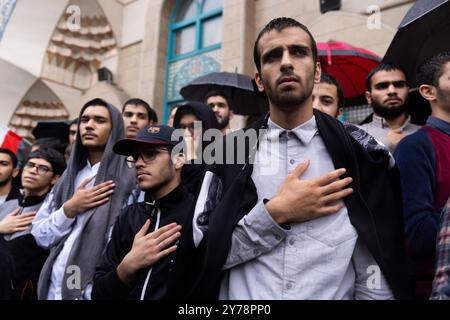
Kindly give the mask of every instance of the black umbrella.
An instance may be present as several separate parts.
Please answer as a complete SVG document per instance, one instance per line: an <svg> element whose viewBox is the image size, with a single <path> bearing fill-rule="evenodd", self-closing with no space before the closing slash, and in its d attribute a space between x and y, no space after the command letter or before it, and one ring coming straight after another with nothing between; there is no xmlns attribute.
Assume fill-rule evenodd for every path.
<svg viewBox="0 0 450 320"><path fill-rule="evenodd" d="M181 89L180 93L186 100L195 101L200 101L205 102L205 98L208 93L213 90L220 90L225 92L231 101L232 106L234 113L242 115L248 115L260 113L268 108L266 100L256 93L251 78L246 75L237 73L223 72L215 72L197 78L192 81Z"/></svg>
<svg viewBox="0 0 450 320"><path fill-rule="evenodd" d="M406 70L409 81L412 88L417 87L416 74L418 67L424 60L433 56L440 52L450 50L450 1L446 0L418 0L409 10L400 24L399 28L384 57L382 62L394 62L399 64Z"/></svg>
<svg viewBox="0 0 450 320"><path fill-rule="evenodd" d="M46 138L50 137L59 139L63 143L69 143L69 131L71 120L50 120L48 121L39 121L36 126L32 131L33 136L37 139L42 138Z"/></svg>

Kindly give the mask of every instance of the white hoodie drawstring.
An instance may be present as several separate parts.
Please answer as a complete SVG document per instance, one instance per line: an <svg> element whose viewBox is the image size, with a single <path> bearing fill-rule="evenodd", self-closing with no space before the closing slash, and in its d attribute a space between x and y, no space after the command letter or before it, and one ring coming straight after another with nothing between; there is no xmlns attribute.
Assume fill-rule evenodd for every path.
<svg viewBox="0 0 450 320"><path fill-rule="evenodd" d="M140 300L144 300L145 294L148 284L152 271L152 267L150 267L145 280L141 294ZM157 218L155 227L154 231L155 231L159 228L160 220L160 212L159 208L155 207L157 208ZM153 203L154 205L154 202Z"/></svg>

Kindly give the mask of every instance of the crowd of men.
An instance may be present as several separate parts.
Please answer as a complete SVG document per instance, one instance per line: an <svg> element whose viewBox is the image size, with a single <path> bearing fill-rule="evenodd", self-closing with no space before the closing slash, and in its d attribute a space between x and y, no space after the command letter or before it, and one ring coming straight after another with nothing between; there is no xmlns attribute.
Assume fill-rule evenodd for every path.
<svg viewBox="0 0 450 320"><path fill-rule="evenodd" d="M66 149L42 139L36 142L21 168L13 151L0 148L0 298L21 300L198 299L450 299L450 52L443 52L423 62L417 73L420 95L430 103L432 113L423 127L413 124L407 110L409 86L405 71L398 64L382 63L368 73L366 99L373 109L373 116L359 127L337 120L344 110L344 91L334 76L321 72L315 40L306 26L291 18L277 18L268 23L259 34L254 45L255 79L258 89L268 96L269 112L243 129L232 130L233 104L226 92L217 89L207 94L203 102L191 101L175 106L170 113L168 125L160 125L155 111L142 99L128 99L121 111L102 99L94 99L82 106L79 115L70 125L69 143Z"/></svg>

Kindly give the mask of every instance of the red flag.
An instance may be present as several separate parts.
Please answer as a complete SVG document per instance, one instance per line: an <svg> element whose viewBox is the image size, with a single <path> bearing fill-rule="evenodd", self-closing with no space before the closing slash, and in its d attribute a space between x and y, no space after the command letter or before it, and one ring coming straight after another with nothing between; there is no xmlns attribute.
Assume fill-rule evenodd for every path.
<svg viewBox="0 0 450 320"><path fill-rule="evenodd" d="M0 147L9 149L10 150L15 153L16 153L20 143L21 142L23 138L8 128L4 126L0 126Z"/></svg>

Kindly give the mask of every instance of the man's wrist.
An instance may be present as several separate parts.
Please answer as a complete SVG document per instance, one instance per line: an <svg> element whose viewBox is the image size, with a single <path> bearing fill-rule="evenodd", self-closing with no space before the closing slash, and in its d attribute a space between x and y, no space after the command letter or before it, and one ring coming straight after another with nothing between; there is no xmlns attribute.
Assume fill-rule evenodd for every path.
<svg viewBox="0 0 450 320"><path fill-rule="evenodd" d="M275 222L278 224L282 224L287 222L284 215L277 206L277 200L275 197L269 200L267 199L262 200L265 206L267 211Z"/></svg>
<svg viewBox="0 0 450 320"><path fill-rule="evenodd" d="M75 208L72 205L71 200L68 200L63 206L64 214L69 218L73 218L75 217L77 213Z"/></svg>
<svg viewBox="0 0 450 320"><path fill-rule="evenodd" d="M129 284L132 280L134 272L132 271L127 262L125 257L116 269L116 270L118 277L122 283L127 284Z"/></svg>

